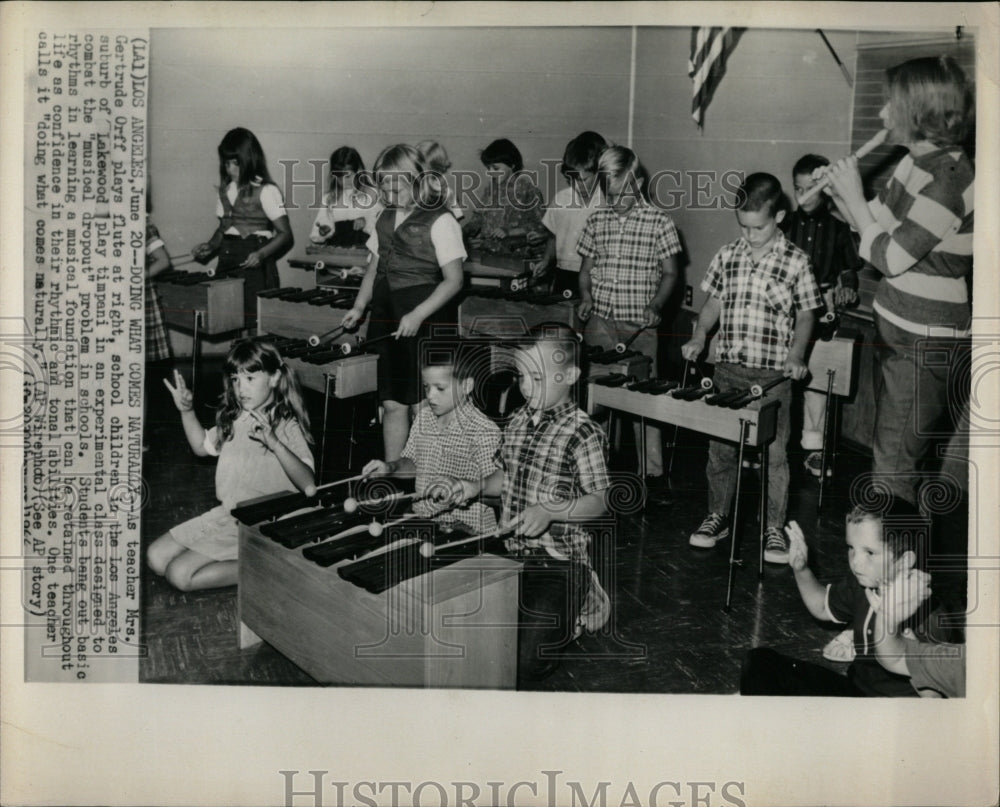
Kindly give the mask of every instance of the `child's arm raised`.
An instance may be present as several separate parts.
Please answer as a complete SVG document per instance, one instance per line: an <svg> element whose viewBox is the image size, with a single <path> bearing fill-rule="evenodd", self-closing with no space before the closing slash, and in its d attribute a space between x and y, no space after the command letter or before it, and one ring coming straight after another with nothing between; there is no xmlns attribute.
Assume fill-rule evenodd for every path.
<svg viewBox="0 0 1000 807"><path fill-rule="evenodd" d="M174 378L176 386L172 386L167 379L163 379L165 385L172 395L175 405L180 412L185 433L192 451L198 456L209 456L204 448L205 430L199 422L193 410L193 395L187 387L183 377L178 370L174 370Z"/></svg>
<svg viewBox="0 0 1000 807"><path fill-rule="evenodd" d="M789 539L789 564L792 568L796 583L803 601L809 611L815 618L826 621L836 621L830 613L826 604L826 586L820 584L808 566L808 552L803 533L797 522L792 521L784 528Z"/></svg>
<svg viewBox="0 0 1000 807"><path fill-rule="evenodd" d="M913 615L931 593L929 573L910 568L902 570L894 579L883 584L880 597L871 593L869 588L865 592L875 612L874 634L873 638L876 656L880 664L889 671L901 675L911 675L906 662L907 645L899 628L901 623Z"/></svg>
<svg viewBox="0 0 1000 807"><path fill-rule="evenodd" d="M294 454L288 446L278 437L268 419L263 413L252 409L250 413L255 422L249 434L250 439L260 442L272 452L288 477L299 490L308 493L315 491L313 470L304 461Z"/></svg>
<svg viewBox="0 0 1000 807"><path fill-rule="evenodd" d="M695 361L705 348L708 334L718 322L721 312L721 302L717 297L710 295L705 302L696 322L692 339L682 346L682 355L685 360Z"/></svg>

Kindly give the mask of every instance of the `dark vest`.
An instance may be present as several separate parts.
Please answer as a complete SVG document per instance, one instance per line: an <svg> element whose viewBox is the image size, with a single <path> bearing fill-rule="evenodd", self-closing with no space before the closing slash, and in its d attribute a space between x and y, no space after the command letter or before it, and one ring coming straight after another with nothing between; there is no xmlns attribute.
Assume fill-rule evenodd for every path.
<svg viewBox="0 0 1000 807"><path fill-rule="evenodd" d="M441 215L450 215L446 208L424 209L418 206L403 222L398 229L394 229L396 209L386 209L380 215L376 224L379 248L377 276L387 279L391 290L419 285L439 283L443 278L431 238L431 226Z"/></svg>
<svg viewBox="0 0 1000 807"><path fill-rule="evenodd" d="M252 186L250 196L237 195L236 203L230 203L226 187L220 188L219 194L224 213L221 219L221 223L223 234L233 226L237 229L241 237L245 238L255 232L272 230L273 226L264 211L260 199L263 186Z"/></svg>

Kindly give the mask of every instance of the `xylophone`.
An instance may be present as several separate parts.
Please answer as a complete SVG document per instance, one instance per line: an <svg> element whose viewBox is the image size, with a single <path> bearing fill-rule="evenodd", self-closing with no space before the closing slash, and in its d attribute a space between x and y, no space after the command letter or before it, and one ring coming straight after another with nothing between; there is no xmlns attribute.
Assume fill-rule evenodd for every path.
<svg viewBox="0 0 1000 807"><path fill-rule="evenodd" d="M467 289L461 300L458 313L460 334L464 336L490 334L500 339L516 338L527 332L532 326L545 322L556 322L574 326L576 321L575 302L570 295L531 291L527 289L516 292L506 292L498 288L474 288Z"/></svg>
<svg viewBox="0 0 1000 807"><path fill-rule="evenodd" d="M160 273L155 279L164 321L168 325L209 335L223 334L242 329L245 324L243 308L243 279L217 276L212 273L174 269Z"/></svg>
<svg viewBox="0 0 1000 807"><path fill-rule="evenodd" d="M767 446L775 439L779 401L765 399L766 390L741 390L741 397L752 394L752 399L739 408L708 404L705 399L714 392L709 379L695 385L658 391L657 387L628 389L625 385L628 379L618 383L613 379L612 384L591 382L588 388L588 412L600 406L663 422L702 433L719 440L734 442L739 445L738 469L742 467L745 446L758 447L761 451L760 539L759 576L763 576L764 533L766 525ZM742 563L736 556L739 532L741 476L738 472L732 521L730 563L725 609L730 610L735 566ZM645 464L645 430L640 428L640 468Z"/></svg>
<svg viewBox="0 0 1000 807"><path fill-rule="evenodd" d="M302 494L285 494L241 504L233 513L241 520L238 600L241 648L264 639L315 678L323 683L509 689L515 687L518 610L519 562L482 551L502 551L500 536L473 536L410 516L367 523L372 517L369 505L383 505L381 519L391 518L407 495L398 492L349 505L351 498L336 504L333 485L320 488L309 511L301 512Z"/></svg>
<svg viewBox="0 0 1000 807"><path fill-rule="evenodd" d="M318 287L313 289L283 288L258 293L258 326L260 333L271 335L287 363L295 371L302 386L324 394L324 420L321 453L320 478L322 475L330 397L348 399L377 390L377 355L354 350L367 332L367 321L361 323L356 331L348 333L338 326L353 304L357 291ZM353 437L352 433L348 457L348 467L353 457ZM352 355L344 355L343 345L351 345ZM353 432L354 417L352 412L351 427Z"/></svg>

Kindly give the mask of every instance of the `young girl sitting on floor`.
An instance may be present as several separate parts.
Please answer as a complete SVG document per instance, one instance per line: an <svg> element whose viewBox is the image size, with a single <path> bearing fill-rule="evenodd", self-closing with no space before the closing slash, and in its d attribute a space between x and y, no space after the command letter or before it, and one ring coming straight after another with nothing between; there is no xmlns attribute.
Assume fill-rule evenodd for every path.
<svg viewBox="0 0 1000 807"><path fill-rule="evenodd" d="M180 413L188 442L197 456L218 456L215 485L220 505L175 527L154 541L146 554L149 567L183 592L237 584L238 526L230 511L237 503L270 494L298 489L311 495L315 491L308 419L295 377L272 344L259 338L236 341L224 363L224 390L214 426L206 431L193 412L193 395L177 370L174 385L163 379Z"/></svg>

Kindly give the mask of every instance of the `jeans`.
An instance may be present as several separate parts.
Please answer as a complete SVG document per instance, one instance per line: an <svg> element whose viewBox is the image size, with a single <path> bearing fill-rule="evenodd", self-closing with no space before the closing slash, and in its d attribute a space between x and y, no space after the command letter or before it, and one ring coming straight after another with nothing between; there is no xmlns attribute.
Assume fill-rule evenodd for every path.
<svg viewBox="0 0 1000 807"><path fill-rule="evenodd" d="M953 365L964 366L959 360L961 351L969 349L968 341L963 339L925 338L901 329L875 314L877 337L874 366L875 418L873 445L873 479L889 488L892 494L916 505L920 476L918 468L936 434L935 430L947 410L949 401L949 373Z"/></svg>
<svg viewBox="0 0 1000 807"><path fill-rule="evenodd" d="M783 528L787 509L789 473L786 451L789 434L789 414L791 402L791 380L768 391L762 401L779 400L775 438L768 447L767 527ZM737 466L739 445L710 439L706 474L709 488L709 512L729 515L738 475L741 471ZM747 389L754 384L764 384L783 375L780 371L749 369L739 365L719 362L715 367L714 380L717 391Z"/></svg>

